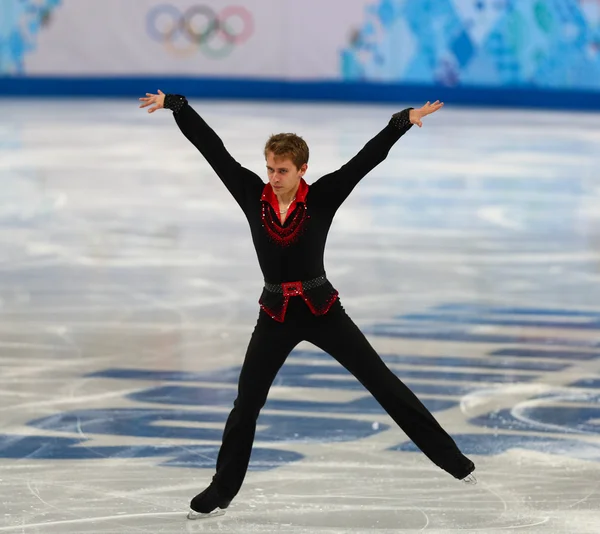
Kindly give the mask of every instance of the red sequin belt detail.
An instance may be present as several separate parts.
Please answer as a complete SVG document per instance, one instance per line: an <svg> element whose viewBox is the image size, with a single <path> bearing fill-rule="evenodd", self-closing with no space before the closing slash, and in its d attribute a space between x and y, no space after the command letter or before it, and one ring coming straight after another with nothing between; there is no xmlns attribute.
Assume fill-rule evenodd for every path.
<svg viewBox="0 0 600 534"><path fill-rule="evenodd" d="M305 204L299 204L290 222L287 226L281 226L281 224L274 216L274 211L267 202L262 202L262 210L261 217L263 226L272 240L281 246L287 246L295 242L302 233L305 223L309 219Z"/></svg>
<svg viewBox="0 0 600 534"><path fill-rule="evenodd" d="M312 290L323 285L328 282L324 274L316 279L303 282L302 281L288 282L280 284L265 284L265 290L269 292L278 294L282 296L279 309L275 310L267 306L262 299L259 302L261 307L270 317L279 322L284 322L285 317L290 298L297 296L301 297L309 308L312 314L316 316L324 315L328 312L339 297L337 290L331 288L331 293L323 300L317 303L315 299L309 294Z"/></svg>
<svg viewBox="0 0 600 534"><path fill-rule="evenodd" d="M328 281L325 274L324 274L316 278L307 281L287 282L279 284L273 284L265 282L264 286L266 290L275 293L282 294L285 296L296 296L300 292L314 289L323 285Z"/></svg>

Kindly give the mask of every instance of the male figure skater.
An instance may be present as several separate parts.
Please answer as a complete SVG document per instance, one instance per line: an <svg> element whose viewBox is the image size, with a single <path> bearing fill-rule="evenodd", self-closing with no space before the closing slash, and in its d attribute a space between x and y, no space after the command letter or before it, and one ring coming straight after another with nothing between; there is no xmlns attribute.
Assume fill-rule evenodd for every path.
<svg viewBox="0 0 600 534"><path fill-rule="evenodd" d="M360 150L347 164L309 185L303 180L308 168L309 150L303 139L294 134L285 133L272 136L264 146L268 181L267 185L253 172L243 167L231 156L218 136L188 103L185 97L160 92L140 98L141 106L152 113L161 108L172 110L176 122L182 132L201 153L214 170L242 209L249 223L251 234L265 282L261 297L258 321L251 337L239 379L238 394L226 423L212 483L191 501L190 520L225 510L241 488L248 467L259 413L266 401L270 387L289 353L303 340L309 341L332 356L357 378L408 436L430 460L456 478L474 484L474 463L462 454L453 440L412 392L384 363L342 307L337 292L326 277L323 259L327 235L335 213L361 179L386 158L390 149L414 124L422 127L422 118L439 110L444 103L427 103L420 109L409 108L393 115L387 125Z"/></svg>

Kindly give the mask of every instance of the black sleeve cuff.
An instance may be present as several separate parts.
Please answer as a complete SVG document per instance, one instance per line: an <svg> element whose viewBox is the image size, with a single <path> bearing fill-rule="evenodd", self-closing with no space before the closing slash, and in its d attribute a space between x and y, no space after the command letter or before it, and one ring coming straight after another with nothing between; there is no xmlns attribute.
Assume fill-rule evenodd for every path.
<svg viewBox="0 0 600 534"><path fill-rule="evenodd" d="M164 108L172 110L174 114L178 112L187 104L187 100L183 95L166 94L164 101Z"/></svg>
<svg viewBox="0 0 600 534"><path fill-rule="evenodd" d="M396 129L400 130L404 130L413 125L410 121L410 110L414 108L408 108L400 112L394 114L391 119L389 124Z"/></svg>

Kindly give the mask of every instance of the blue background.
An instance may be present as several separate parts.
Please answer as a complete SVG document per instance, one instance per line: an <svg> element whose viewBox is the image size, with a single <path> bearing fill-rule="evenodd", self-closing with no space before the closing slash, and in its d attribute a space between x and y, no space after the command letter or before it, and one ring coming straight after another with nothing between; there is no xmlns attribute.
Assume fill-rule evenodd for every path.
<svg viewBox="0 0 600 534"><path fill-rule="evenodd" d="M365 9L363 24L355 30L340 53L339 80L301 82L282 80L203 78L96 77L92 78L30 77L24 73L23 60L36 46L36 35L59 7L62 0L4 0L0 20L0 95L132 96L158 85L192 97L285 100L379 102L401 102L440 99L448 103L503 106L549 107L568 109L600 109L600 0L375 0Z"/></svg>

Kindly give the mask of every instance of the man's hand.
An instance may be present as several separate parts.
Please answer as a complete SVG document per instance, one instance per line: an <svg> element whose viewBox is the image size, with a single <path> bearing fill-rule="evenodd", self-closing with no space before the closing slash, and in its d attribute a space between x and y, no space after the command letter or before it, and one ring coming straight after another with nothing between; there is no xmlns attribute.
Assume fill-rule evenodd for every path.
<svg viewBox="0 0 600 534"><path fill-rule="evenodd" d="M138 107L143 108L150 106L154 106L148 109L148 113L152 113L160 109L164 108L164 104L165 94L159 89L157 94L146 93L146 97L138 99L143 103Z"/></svg>
<svg viewBox="0 0 600 534"><path fill-rule="evenodd" d="M442 108L444 104L438 100L432 104L428 101L422 108L418 109L414 109L410 110L409 116L411 124L416 124L417 126L422 127L422 123L421 120L422 118L435 112Z"/></svg>

